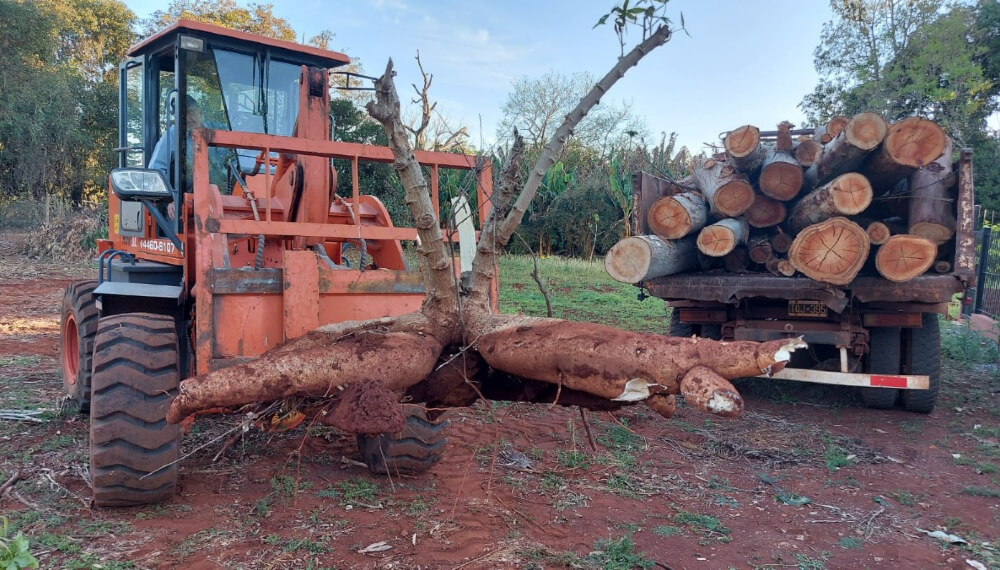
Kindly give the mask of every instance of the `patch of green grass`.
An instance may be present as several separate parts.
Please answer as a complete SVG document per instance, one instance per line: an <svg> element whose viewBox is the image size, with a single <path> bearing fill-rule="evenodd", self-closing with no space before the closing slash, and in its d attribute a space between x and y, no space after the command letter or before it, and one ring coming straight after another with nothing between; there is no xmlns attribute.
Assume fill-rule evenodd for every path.
<svg viewBox="0 0 1000 570"><path fill-rule="evenodd" d="M652 529L653 534L660 536L673 536L682 534L684 532L681 528L674 526L657 526Z"/></svg>
<svg viewBox="0 0 1000 570"><path fill-rule="evenodd" d="M907 491L902 490L898 490L890 494L890 495L896 502L903 506L911 507L916 504L916 497L911 493Z"/></svg>
<svg viewBox="0 0 1000 570"><path fill-rule="evenodd" d="M827 446L824 455L824 461L827 468L830 472L835 471L852 463L845 453L843 449L838 446L834 445L831 441L827 440Z"/></svg>
<svg viewBox="0 0 1000 570"><path fill-rule="evenodd" d="M826 570L825 562L831 555L830 553L825 551L821 553L819 558L815 558L802 554L794 554L798 570Z"/></svg>
<svg viewBox="0 0 1000 570"><path fill-rule="evenodd" d="M664 303L657 298L638 299L639 288L611 280L600 261L590 262L566 258L551 257L538 260L539 273L548 290L555 318L602 323L628 330L663 333L668 329L667 319L669 315ZM544 298L530 275L532 270L532 257L523 255L502 255L499 261L500 275L500 308L503 313L520 313L536 316L546 316Z"/></svg>
<svg viewBox="0 0 1000 570"><path fill-rule="evenodd" d="M617 423L612 423L596 438L597 442L612 450L629 451L633 451L641 449L643 445L643 439L633 432L625 425L620 425Z"/></svg>
<svg viewBox="0 0 1000 570"><path fill-rule="evenodd" d="M646 569L654 567L654 562L646 557L645 553L636 551L636 546L632 540L631 535L625 535L618 539L600 539L595 542L595 552L591 553L587 558L589 562L593 563L606 570L632 570L636 568Z"/></svg>
<svg viewBox="0 0 1000 570"><path fill-rule="evenodd" d="M961 364L994 363L998 362L998 355L997 344L991 340L966 326L953 323L942 322L941 333L941 350L942 358L952 360Z"/></svg>
<svg viewBox="0 0 1000 570"><path fill-rule="evenodd" d="M971 486L966 486L962 491L962 493L973 496L993 498L1000 498L1000 490L991 487Z"/></svg>
<svg viewBox="0 0 1000 570"><path fill-rule="evenodd" d="M377 483L359 477L347 480L336 483L336 490L337 494L332 497L339 498L341 506L375 506L378 502L378 496L382 491L380 487ZM319 494L322 496L323 490Z"/></svg>
<svg viewBox="0 0 1000 570"><path fill-rule="evenodd" d="M715 534L724 535L728 535L731 531L721 523L718 518L711 516L680 510L673 516L673 522L679 525L684 526L701 533L711 535Z"/></svg>
<svg viewBox="0 0 1000 570"><path fill-rule="evenodd" d="M416 516L428 511L433 501L429 501L421 495L419 495L407 503L403 510L407 515Z"/></svg>
<svg viewBox="0 0 1000 570"><path fill-rule="evenodd" d="M566 487L566 479L556 473L547 470L540 478L540 485L542 490L547 491L555 491Z"/></svg>
<svg viewBox="0 0 1000 570"><path fill-rule="evenodd" d="M850 549L857 550L863 548L863 540L859 538L855 537L842 537L839 542L839 546L843 549Z"/></svg>
<svg viewBox="0 0 1000 570"><path fill-rule="evenodd" d="M277 535L271 534L264 539L266 543L280 547L285 551L289 552L302 551L317 554L322 554L330 552L333 549L322 541L313 541L306 539L283 539Z"/></svg>
<svg viewBox="0 0 1000 570"><path fill-rule="evenodd" d="M266 517L270 515L270 509L274 499L269 495L267 495L254 502L252 509L253 514L260 517Z"/></svg>
<svg viewBox="0 0 1000 570"><path fill-rule="evenodd" d="M1000 467L993 463L989 462L981 462L971 457L962 455L953 459L955 465L970 466L979 474L995 474L1000 472Z"/></svg>
<svg viewBox="0 0 1000 570"><path fill-rule="evenodd" d="M293 497L300 491L304 491L310 489L313 484L309 481L300 481L289 475L278 475L270 478L270 484L274 492L282 496L289 497Z"/></svg>
<svg viewBox="0 0 1000 570"><path fill-rule="evenodd" d="M638 488L633 477L626 473L614 473L608 477L607 486L609 490L618 495L631 498L639 497Z"/></svg>
<svg viewBox="0 0 1000 570"><path fill-rule="evenodd" d="M557 450L557 458L560 465L566 468L573 469L584 469L589 466L590 462L587 454L578 450Z"/></svg>
<svg viewBox="0 0 1000 570"><path fill-rule="evenodd" d="M912 419L908 420L904 420L899 422L899 427L902 432L907 433L918 433L922 431L925 423L923 419Z"/></svg>

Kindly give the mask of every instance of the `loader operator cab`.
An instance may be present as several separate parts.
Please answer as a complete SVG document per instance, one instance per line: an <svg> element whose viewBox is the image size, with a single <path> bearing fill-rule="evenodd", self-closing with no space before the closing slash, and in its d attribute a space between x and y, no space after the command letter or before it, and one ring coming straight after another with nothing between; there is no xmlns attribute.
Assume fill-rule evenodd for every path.
<svg viewBox="0 0 1000 570"><path fill-rule="evenodd" d="M205 128L291 136L298 116L300 66L328 69L347 64L350 60L344 55L276 40L262 42L260 37L196 22L181 20L129 50L129 59L120 66L119 168L158 170L163 173L169 195L161 191L156 197L131 195L112 175L112 188L120 199L119 226L123 235L142 236L146 234L142 198L152 201L156 212L149 211L159 227L158 235L172 237L177 248L182 249L176 236L181 227L180 216L166 216L168 204L182 204L183 193L191 191L193 182L191 129L190 118L200 112ZM260 170L257 151L212 147L209 152L210 180L224 194L231 193L238 175L252 174ZM133 170L130 177L117 176L130 188L137 174ZM148 173L146 186L156 183L155 175Z"/></svg>

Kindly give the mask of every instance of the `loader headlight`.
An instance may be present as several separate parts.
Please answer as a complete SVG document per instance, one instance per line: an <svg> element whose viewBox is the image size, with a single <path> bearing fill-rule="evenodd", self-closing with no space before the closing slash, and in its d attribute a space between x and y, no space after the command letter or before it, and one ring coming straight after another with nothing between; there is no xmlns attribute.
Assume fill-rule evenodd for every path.
<svg viewBox="0 0 1000 570"><path fill-rule="evenodd" d="M131 168L120 168L112 171L110 177L112 190L119 199L132 201L139 200L150 200L167 203L173 200L173 195L162 172L153 169Z"/></svg>

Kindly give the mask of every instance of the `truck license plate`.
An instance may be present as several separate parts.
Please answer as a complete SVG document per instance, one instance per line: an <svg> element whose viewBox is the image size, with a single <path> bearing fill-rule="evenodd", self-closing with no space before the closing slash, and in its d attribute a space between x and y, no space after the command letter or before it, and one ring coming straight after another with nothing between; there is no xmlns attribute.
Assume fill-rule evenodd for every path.
<svg viewBox="0 0 1000 570"><path fill-rule="evenodd" d="M822 318L828 316L828 308L824 303L817 301L791 300L788 303L788 315L792 317L815 317Z"/></svg>

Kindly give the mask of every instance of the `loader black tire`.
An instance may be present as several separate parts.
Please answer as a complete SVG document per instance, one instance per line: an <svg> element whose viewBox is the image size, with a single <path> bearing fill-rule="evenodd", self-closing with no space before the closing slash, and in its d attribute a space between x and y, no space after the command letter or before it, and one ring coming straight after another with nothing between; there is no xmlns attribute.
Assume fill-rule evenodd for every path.
<svg viewBox="0 0 1000 570"><path fill-rule="evenodd" d="M362 460L372 473L385 475L414 474L423 472L434 466L441 458L447 443L445 431L449 424L448 420L434 421L429 419L424 408L414 405L404 405L405 426L400 432L392 434L381 434L373 436L358 433L357 442Z"/></svg>
<svg viewBox="0 0 1000 570"><path fill-rule="evenodd" d="M941 361L940 326L937 314L925 313L922 318L922 326L918 329L909 329L905 335L907 352L908 365L907 370L909 374L929 376L929 390L902 390L902 404L906 410L919 413L931 413L935 406L939 385Z"/></svg>
<svg viewBox="0 0 1000 570"><path fill-rule="evenodd" d="M170 499L175 493L180 432L177 425L167 423L165 419L170 403L177 394L180 380L178 343L174 319L168 316L148 313L130 313L100 318L95 344L91 402L90 453L94 505L100 507L145 505Z"/></svg>
<svg viewBox="0 0 1000 570"><path fill-rule="evenodd" d="M888 374L895 375L901 373L901 329L897 327L879 327L870 329L869 353L868 358L868 372L874 374ZM899 394L899 389L889 388L861 388L860 390L863 402L867 407L877 409L893 409Z"/></svg>
<svg viewBox="0 0 1000 570"><path fill-rule="evenodd" d="M92 280L74 282L68 286L63 299L60 332L60 356L64 393L69 399L69 406L80 414L89 412L90 400L93 349L98 325L98 310L93 292L98 283Z"/></svg>

